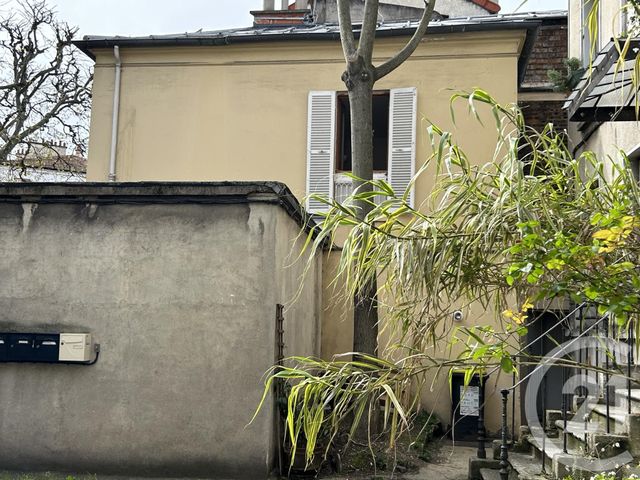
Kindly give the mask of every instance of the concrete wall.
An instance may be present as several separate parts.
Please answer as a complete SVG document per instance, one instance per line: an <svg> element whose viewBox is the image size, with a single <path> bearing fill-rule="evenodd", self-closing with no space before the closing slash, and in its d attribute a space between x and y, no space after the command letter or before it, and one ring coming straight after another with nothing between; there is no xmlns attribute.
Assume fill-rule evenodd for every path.
<svg viewBox="0 0 640 480"><path fill-rule="evenodd" d="M289 272L283 268L284 252L293 245L300 227L278 204L276 194L254 200L223 196L221 204L206 204L218 198L205 191L198 202L181 204L158 193L163 187L123 188L132 197L120 203L102 187L89 186L91 197L78 196L77 187L58 188L57 203L48 203L50 197L13 204L19 193L6 194L3 187L0 211L0 331L67 332L91 332L102 348L98 363L93 366L26 364L0 364L0 390L4 407L0 415L0 464L6 469L51 470L140 475L234 478L265 478L273 462L273 414L271 398L255 422L246 428L262 393L261 375L275 362L275 304L292 300L298 285L292 280L302 267L298 265ZM320 273L312 261L308 280L285 322L287 354L318 355Z"/></svg>
<svg viewBox="0 0 640 480"><path fill-rule="evenodd" d="M380 21L390 22L399 20L416 19L422 15L423 9L410 6L379 4L378 15ZM314 7L314 11L315 21L320 24L331 23L338 23L337 1L333 0L316 0ZM352 22L357 23L362 22L364 15L364 0L352 2L350 8Z"/></svg>
<svg viewBox="0 0 640 480"><path fill-rule="evenodd" d="M487 10L469 0L437 0L436 9L439 13L453 17L480 15L486 15L490 14ZM421 8L425 5L423 0L382 0L381 3L410 6L417 8ZM501 2L495 1L496 4Z"/></svg>
<svg viewBox="0 0 640 480"><path fill-rule="evenodd" d="M614 176L614 170L611 163L616 163L622 165L623 158L621 152L633 157L636 163L640 157L640 139L639 135L640 129L640 122L630 121L626 122L605 122L601 124L597 128L578 149L577 155L588 150L596 154L597 158L604 161L609 159L613 162L605 164L606 170L606 174L610 176ZM572 123L570 131L576 145L583 137L582 133L577 130L577 124Z"/></svg>
<svg viewBox="0 0 640 480"><path fill-rule="evenodd" d="M424 8L424 0L388 0L380 2L378 13L379 21L390 22L399 20L414 19L420 18ZM489 15L489 12L485 9L469 0L438 0L436 7L437 15L433 18L444 15L452 18L464 16ZM337 0L316 0L314 7L314 15L317 23L338 23ZM364 0L359 0L351 3L351 17L353 22L357 23L362 22L364 9Z"/></svg>
<svg viewBox="0 0 640 480"><path fill-rule="evenodd" d="M569 130L573 145L578 148L577 154L586 151L593 151L598 158L604 160L609 157L615 162L621 161L620 149L627 154L637 153L640 142L637 135L640 130L640 122L604 122L583 141L584 136L578 129L578 123L572 123ZM625 17L621 6L627 2L620 0L600 0L598 14L599 33L596 54L610 42L613 37L620 36L626 30ZM581 58L582 37L585 33L584 20L584 14L581 10L581 0L569 0L569 56ZM582 60L588 63L588 57Z"/></svg>

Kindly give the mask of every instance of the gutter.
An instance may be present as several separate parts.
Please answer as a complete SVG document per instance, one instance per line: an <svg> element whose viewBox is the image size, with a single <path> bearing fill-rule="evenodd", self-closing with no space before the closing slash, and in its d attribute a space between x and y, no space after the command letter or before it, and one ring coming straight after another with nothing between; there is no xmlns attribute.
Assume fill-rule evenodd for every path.
<svg viewBox="0 0 640 480"><path fill-rule="evenodd" d="M112 116L112 125L111 146L109 168L108 181L112 182L116 182L116 161L118 137L119 114L120 106L121 78L121 71L122 67L120 54L118 45L114 45L115 71L115 79Z"/></svg>
<svg viewBox="0 0 640 480"><path fill-rule="evenodd" d="M519 90L520 89L525 77L531 55L537 40L541 21L533 28L527 28L527 31L524 45L518 59L518 77L517 82Z"/></svg>
<svg viewBox="0 0 640 480"><path fill-rule="evenodd" d="M159 37L127 38L89 38L82 40L74 41L73 44L89 57L95 60L95 56L91 51L97 49L109 49L115 46L130 48L190 46L225 46L233 44L292 41L340 41L339 30L334 31L297 33L267 33L240 35L191 36L163 38ZM470 24L447 25L435 24L429 26L426 35L509 30L527 30L527 38L524 49L532 48L533 41L528 45L530 41L529 37L531 31L535 31L541 25L542 19L510 22L499 21ZM407 36L413 35L416 29L415 27L400 27L380 30L376 33L376 38ZM355 32L356 39L360 32Z"/></svg>

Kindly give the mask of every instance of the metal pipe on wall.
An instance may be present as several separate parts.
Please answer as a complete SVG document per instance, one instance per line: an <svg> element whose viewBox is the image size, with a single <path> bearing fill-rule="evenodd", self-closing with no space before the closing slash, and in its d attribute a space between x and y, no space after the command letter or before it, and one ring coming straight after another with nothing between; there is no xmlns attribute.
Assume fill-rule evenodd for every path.
<svg viewBox="0 0 640 480"><path fill-rule="evenodd" d="M116 182L116 161L118 137L118 127L120 103L121 77L121 59L118 45L114 46L115 70L115 79L113 103L112 132L108 180L111 182Z"/></svg>

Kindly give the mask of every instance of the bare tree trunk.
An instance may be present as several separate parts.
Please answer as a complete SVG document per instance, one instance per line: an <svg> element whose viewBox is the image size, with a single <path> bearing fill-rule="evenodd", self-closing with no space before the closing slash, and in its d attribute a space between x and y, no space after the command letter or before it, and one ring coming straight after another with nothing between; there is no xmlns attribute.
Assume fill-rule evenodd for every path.
<svg viewBox="0 0 640 480"><path fill-rule="evenodd" d="M345 83L349 91L351 118L352 173L359 180L354 180L354 186L360 192L369 191L373 188L369 182L373 177L372 97L373 91L373 68L368 68L363 60L350 64L345 76ZM377 355L378 320L377 301L376 297L377 283L375 278L361 287L354 299L354 333L353 348L355 352L373 355ZM371 209L370 203L358 202L358 220L363 221Z"/></svg>
<svg viewBox="0 0 640 480"><path fill-rule="evenodd" d="M338 0L338 8L341 43L346 63L346 70L342 77L349 93L351 121L352 170L355 177L354 186L361 192L371 191L373 186L369 183L373 178L373 139L372 116L373 87L375 82L395 70L415 51L426 31L434 10L436 0L425 1L425 10L413 36L398 53L377 67L373 65L373 53L378 16L379 0L365 0L364 16L359 40L357 46L352 26L349 0ZM354 299L354 334L353 351L376 356L378 334L377 283L376 277L361 286ZM356 205L358 209L358 220L363 221L371 210L369 203L359 201Z"/></svg>

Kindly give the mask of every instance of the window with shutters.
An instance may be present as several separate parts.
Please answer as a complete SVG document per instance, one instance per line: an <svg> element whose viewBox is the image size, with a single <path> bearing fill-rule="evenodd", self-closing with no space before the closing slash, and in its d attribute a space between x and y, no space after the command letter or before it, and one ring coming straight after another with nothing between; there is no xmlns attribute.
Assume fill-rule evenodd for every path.
<svg viewBox="0 0 640 480"><path fill-rule="evenodd" d="M352 181L348 174L352 169L351 157L349 103L347 93L329 92L309 92L307 169L307 194L316 194L342 201L351 193L353 188ZM373 99L374 178L387 180L398 194L403 194L408 187L415 171L416 102L417 96L415 87L375 92ZM326 205L314 198L307 198L307 209L312 213L326 211ZM413 191L409 199L413 204Z"/></svg>

